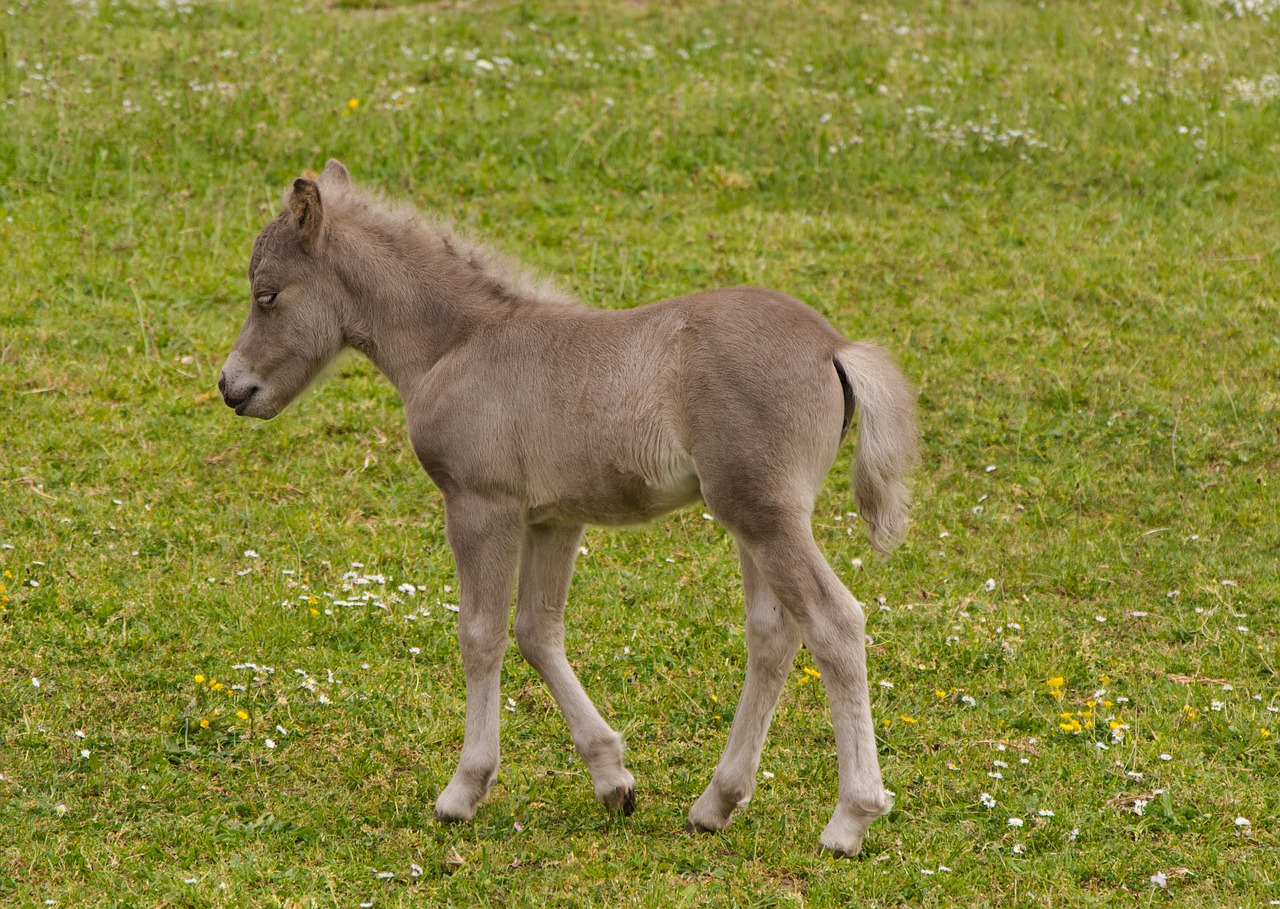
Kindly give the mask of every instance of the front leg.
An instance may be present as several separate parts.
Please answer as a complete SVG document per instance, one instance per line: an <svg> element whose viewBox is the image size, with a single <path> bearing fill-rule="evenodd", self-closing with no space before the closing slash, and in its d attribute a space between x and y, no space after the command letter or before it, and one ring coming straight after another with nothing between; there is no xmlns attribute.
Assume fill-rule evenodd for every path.
<svg viewBox="0 0 1280 909"><path fill-rule="evenodd" d="M499 764L500 673L506 645L511 596L522 531L520 510L510 503L495 502L481 496L456 494L446 497L446 533L456 561L460 585L459 642L466 679L466 711L464 740L459 765L450 783L438 798L434 809L437 820L451 822L470 820L496 780Z"/></svg>
<svg viewBox="0 0 1280 909"><path fill-rule="evenodd" d="M565 651L563 615L571 576L583 531L582 526L537 526L527 529L520 563L515 629L516 642L528 662L540 673L564 715L575 745L590 770L597 799L612 811L630 815L635 806L634 777L623 765L622 737L603 720L568 662Z"/></svg>

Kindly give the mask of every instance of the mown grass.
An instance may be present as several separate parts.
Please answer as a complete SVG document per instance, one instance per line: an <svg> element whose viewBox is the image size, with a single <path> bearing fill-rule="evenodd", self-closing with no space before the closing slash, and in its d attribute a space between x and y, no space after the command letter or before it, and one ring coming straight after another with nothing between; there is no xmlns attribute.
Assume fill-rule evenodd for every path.
<svg viewBox="0 0 1280 909"><path fill-rule="evenodd" d="M1280 898L1277 635L1280 329L1277 325L1280 9L1273 3L689 4L547 2L410 5L84 1L0 9L0 396L0 807L0 899L12 905L869 905L1263 905ZM504 774L471 826L436 826L429 808L450 774L461 739L462 689L439 497L412 460L393 390L356 358L273 423L235 421L213 387L245 309L247 248L291 177L339 156L361 181L444 214L554 276L591 304L618 308L721 283L765 283L809 300L849 335L884 342L919 385L926 443L912 537L892 560L873 559L852 511L843 456L814 517L819 541L870 613L873 702L895 812L872 828L860 859L837 863L815 849L834 799L835 770L825 702L803 652L776 717L755 802L721 836L691 837L680 830L722 747L745 662L734 551L724 533L695 509L641 530L591 532L571 597L570 656L605 715L626 735L641 807L625 822L600 811L548 692L513 651L504 670Z"/></svg>

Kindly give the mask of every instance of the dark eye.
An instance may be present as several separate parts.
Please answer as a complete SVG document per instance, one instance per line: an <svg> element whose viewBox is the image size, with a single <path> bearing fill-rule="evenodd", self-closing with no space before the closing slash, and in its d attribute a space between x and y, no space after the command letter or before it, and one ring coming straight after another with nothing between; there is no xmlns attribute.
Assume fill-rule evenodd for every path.
<svg viewBox="0 0 1280 909"><path fill-rule="evenodd" d="M255 297L255 302L260 306L264 308L268 308L274 304L277 297L277 293L268 293L260 294Z"/></svg>

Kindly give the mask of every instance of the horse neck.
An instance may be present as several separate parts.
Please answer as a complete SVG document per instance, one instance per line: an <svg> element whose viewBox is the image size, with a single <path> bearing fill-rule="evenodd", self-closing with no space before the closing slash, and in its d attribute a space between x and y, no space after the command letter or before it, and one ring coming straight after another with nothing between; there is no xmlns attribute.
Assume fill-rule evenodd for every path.
<svg viewBox="0 0 1280 909"><path fill-rule="evenodd" d="M348 270L347 278L355 302L345 321L348 345L365 354L401 392L432 368L444 355L471 335L477 326L506 305L500 298L487 296L468 265L427 243L420 250L382 249L368 257L361 268Z"/></svg>

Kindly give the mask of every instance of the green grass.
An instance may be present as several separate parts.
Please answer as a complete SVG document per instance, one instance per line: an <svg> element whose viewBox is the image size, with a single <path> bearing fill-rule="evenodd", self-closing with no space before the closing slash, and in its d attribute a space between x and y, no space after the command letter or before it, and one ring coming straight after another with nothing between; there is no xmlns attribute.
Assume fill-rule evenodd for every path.
<svg viewBox="0 0 1280 909"><path fill-rule="evenodd" d="M1280 899L1280 677L1280 472L1280 18L1212 2L600 4L568 1L454 4L13 1L0 12L0 715L0 903L22 906L477 906L940 906L1263 905ZM728 537L695 509L637 531L591 531L570 599L569 655L605 716L625 734L641 804L627 821L603 813L546 689L513 651L505 664L502 777L473 825L443 828L430 815L461 745L463 694L439 495L414 463L393 389L355 357L271 424L235 420L216 396L216 374L246 311L248 247L294 175L340 157L360 181L455 219L600 306L623 307L728 282L769 284L810 301L851 337L876 339L894 351L920 389L925 448L911 538L892 560L874 559L855 519L842 455L813 521L822 546L869 612L873 704L894 812L871 828L861 858L837 863L815 849L837 784L826 703L802 653L776 717L755 802L721 836L687 836L682 820L719 758L745 664L736 563Z"/></svg>

